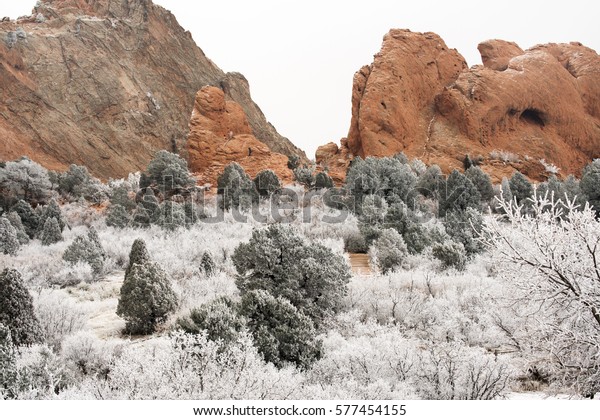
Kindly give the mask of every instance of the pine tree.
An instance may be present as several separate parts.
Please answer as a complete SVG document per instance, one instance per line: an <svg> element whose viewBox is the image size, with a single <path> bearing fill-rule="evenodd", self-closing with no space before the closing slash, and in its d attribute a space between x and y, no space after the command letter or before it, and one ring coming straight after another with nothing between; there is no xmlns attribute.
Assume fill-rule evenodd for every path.
<svg viewBox="0 0 600 420"><path fill-rule="evenodd" d="M252 203L257 203L259 200L259 195L254 183L239 164L233 162L226 166L223 173L219 176L217 181L218 193L220 197L219 205L221 209L228 210L232 208L239 209L247 209L251 207Z"/></svg>
<svg viewBox="0 0 600 420"><path fill-rule="evenodd" d="M58 242L62 241L63 239L59 223L56 218L53 217L46 220L40 236L41 241L42 245L47 246L51 245Z"/></svg>
<svg viewBox="0 0 600 420"><path fill-rule="evenodd" d="M16 398L16 390L18 377L16 353L11 334L10 329L0 322L0 400Z"/></svg>
<svg viewBox="0 0 600 420"><path fill-rule="evenodd" d="M600 216L600 159L596 159L584 168L583 175L580 182L581 191L585 194L590 204L596 212L597 216Z"/></svg>
<svg viewBox="0 0 600 420"><path fill-rule="evenodd" d="M149 218L152 219L153 215L158 209L160 204L159 201L155 195L152 188L146 188L145 192L142 199L142 205L146 210Z"/></svg>
<svg viewBox="0 0 600 420"><path fill-rule="evenodd" d="M20 244L23 245L29 243L30 239L26 232L23 224L19 215L16 212L12 211L5 215L7 219L15 229L17 234L17 238Z"/></svg>
<svg viewBox="0 0 600 420"><path fill-rule="evenodd" d="M454 169L447 179L445 191L442 191L440 198L439 209L440 216L445 216L447 212L464 211L468 208L473 208L478 209L480 206L481 197L479 192L470 179Z"/></svg>
<svg viewBox="0 0 600 420"><path fill-rule="evenodd" d="M125 278L129 274L134 264L143 264L147 263L151 261L150 257L145 241L142 239L136 239L132 245L129 256L129 262L125 272Z"/></svg>
<svg viewBox="0 0 600 420"><path fill-rule="evenodd" d="M106 254L99 240L98 235L95 229L91 228L86 236L80 235L76 237L71 245L67 247L63 255L64 260L73 264L80 262L88 263L96 276L102 273L104 269L104 263L106 258Z"/></svg>
<svg viewBox="0 0 600 420"><path fill-rule="evenodd" d="M16 229L12 225L3 215L0 219L0 252L6 255L16 255L20 247Z"/></svg>
<svg viewBox="0 0 600 420"><path fill-rule="evenodd" d="M31 295L24 285L21 274L17 270L11 269L4 269L0 274L0 323L5 325L10 331L13 343L17 346L33 344L39 342L42 333L40 325L34 311L33 300Z"/></svg>
<svg viewBox="0 0 600 420"><path fill-rule="evenodd" d="M494 196L494 191L492 183L490 178L480 167L476 166L470 166L465 172L465 176L472 182L479 192L483 202L489 202Z"/></svg>
<svg viewBox="0 0 600 420"><path fill-rule="evenodd" d="M110 199L111 205L119 205L126 209L126 211L132 211L136 206L135 202L129 197L129 189L124 185L120 185L114 189L111 195Z"/></svg>
<svg viewBox="0 0 600 420"><path fill-rule="evenodd" d="M141 228L147 228L150 224L150 216L148 212L144 206L140 202L133 214L133 218L132 223L134 227Z"/></svg>
<svg viewBox="0 0 600 420"><path fill-rule="evenodd" d="M106 221L107 226L123 229L129 225L131 219L129 214L126 208L118 204L114 204L109 208L107 216Z"/></svg>
<svg viewBox="0 0 600 420"><path fill-rule="evenodd" d="M164 229L172 231L176 230L178 227L182 227L186 225L186 217L184 209L182 205L167 199L160 206L153 216L152 223L156 224Z"/></svg>
<svg viewBox="0 0 600 420"><path fill-rule="evenodd" d="M509 182L510 189L512 193L513 197L516 201L518 205L526 205L530 203L528 199L532 198L533 194L533 188L531 184L523 174L518 171L516 171L511 178Z"/></svg>
<svg viewBox="0 0 600 420"><path fill-rule="evenodd" d="M332 178L326 173L324 172L318 172L315 178L315 183L314 187L317 189L330 188L334 187Z"/></svg>
<svg viewBox="0 0 600 420"><path fill-rule="evenodd" d="M274 193L280 190L281 186L280 180L275 173L271 170L261 170L257 175L253 181L258 192L261 196L266 197L270 196Z"/></svg>
<svg viewBox="0 0 600 420"><path fill-rule="evenodd" d="M211 254L207 251L205 251L202 256L201 261L201 266L202 270L208 278L209 277L210 277L216 273L216 265Z"/></svg>
<svg viewBox="0 0 600 420"><path fill-rule="evenodd" d="M166 273L157 263L149 261L141 264L134 264L128 273L121 288L120 296L117 308L117 314L126 320L126 332L130 334L150 334L155 332L157 325L165 321L169 313L175 310L177 303L177 299Z"/></svg>
<svg viewBox="0 0 600 420"><path fill-rule="evenodd" d="M10 209L18 214L25 228L27 235L32 239L34 238L39 226L39 217L34 211L30 204L22 200L20 200Z"/></svg>
<svg viewBox="0 0 600 420"><path fill-rule="evenodd" d="M58 223L61 233L64 229L65 225L66 225L60 208L56 200L52 199L49 204L42 209L39 220L39 224L40 234L44 227L47 219L55 218Z"/></svg>

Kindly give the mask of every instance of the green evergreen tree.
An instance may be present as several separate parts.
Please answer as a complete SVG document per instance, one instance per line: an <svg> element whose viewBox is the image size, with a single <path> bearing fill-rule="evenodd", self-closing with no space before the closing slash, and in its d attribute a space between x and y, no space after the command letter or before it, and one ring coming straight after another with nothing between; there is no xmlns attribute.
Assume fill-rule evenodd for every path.
<svg viewBox="0 0 600 420"><path fill-rule="evenodd" d="M418 190L420 194L427 198L435 199L439 197L439 191L445 186L445 182L443 174L439 166L437 165L433 165L427 168L427 169L419 178L416 185Z"/></svg>
<svg viewBox="0 0 600 420"><path fill-rule="evenodd" d="M527 205L531 203L528 201L533 195L533 188L531 184L524 175L517 171L516 171L511 178L509 182L510 189L513 197L516 201L518 205Z"/></svg>
<svg viewBox="0 0 600 420"><path fill-rule="evenodd" d="M295 155L290 155L292 156L288 156L288 161L287 165L288 169L292 170L292 171L299 167L300 163L300 159L299 156Z"/></svg>
<svg viewBox="0 0 600 420"><path fill-rule="evenodd" d="M14 346L29 345L39 342L42 334L41 328L38 320L35 314L32 297L23 282L22 276L17 270L11 269L4 269L0 274L0 323L9 328Z"/></svg>
<svg viewBox="0 0 600 420"><path fill-rule="evenodd" d="M594 209L600 218L600 159L596 159L584 168L583 175L580 182L580 186L581 190L585 195L590 204Z"/></svg>
<svg viewBox="0 0 600 420"><path fill-rule="evenodd" d="M377 266L381 271L384 274L394 271L402 267L408 256L408 249L402 236L394 229L384 229L379 237L373 244L371 251L371 256L375 261Z"/></svg>
<svg viewBox="0 0 600 420"><path fill-rule="evenodd" d="M166 320L169 314L175 310L177 305L177 299L166 273L157 263L151 261L140 264L133 264L121 287L120 296L117 308L117 314L126 320L126 334L152 334L158 325Z"/></svg>
<svg viewBox="0 0 600 420"><path fill-rule="evenodd" d="M449 240L441 244L437 244L433 246L432 251L433 256L441 262L443 269L454 268L459 271L465 271L467 261L464 246L460 243Z"/></svg>
<svg viewBox="0 0 600 420"><path fill-rule="evenodd" d="M247 325L254 339L255 346L267 362L271 362L278 367L284 367L286 363L292 363L302 369L306 369L321 356L321 343L316 337L316 331L313 323L309 317L305 315L286 299L282 297L275 297L265 290L254 290L247 293L242 297L241 308L241 313L247 320Z"/></svg>
<svg viewBox="0 0 600 420"><path fill-rule="evenodd" d="M145 207L140 203L139 203L136 208L133 214L132 225L138 228L147 228L150 224L150 217Z"/></svg>
<svg viewBox="0 0 600 420"><path fill-rule="evenodd" d="M266 197L270 196L277 192L281 189L281 184L279 179L275 173L271 170L263 170L258 173L253 182L254 182L256 189L261 196Z"/></svg>
<svg viewBox="0 0 600 420"><path fill-rule="evenodd" d="M465 211L456 211L448 213L444 219L443 224L448 235L453 241L460 243L464 246L467 256L471 256L483 252L484 248L482 244L478 239L482 230L483 222L483 217L477 210L470 208Z"/></svg>
<svg viewBox="0 0 600 420"><path fill-rule="evenodd" d="M129 197L130 191L126 185L123 184L113 189L110 199L111 205L119 205L126 209L128 212L136 208L136 202Z"/></svg>
<svg viewBox="0 0 600 420"><path fill-rule="evenodd" d="M30 239L26 232L23 224L19 215L16 212L12 211L6 214L7 219L15 229L17 233L17 238L20 244L23 245L29 243Z"/></svg>
<svg viewBox="0 0 600 420"><path fill-rule="evenodd" d="M129 262L125 272L125 277L127 277L132 268L134 264L143 264L147 263L151 261L150 257L145 241L142 239L136 239L133 243L129 255Z"/></svg>
<svg viewBox="0 0 600 420"><path fill-rule="evenodd" d="M310 244L288 227L280 225L271 225L264 229L254 230L250 242L241 244L235 249L232 259L238 273L236 284L243 295L252 290L266 290L274 296L286 298L318 324L328 316L338 312L341 308L342 301L347 291L347 284L351 276L349 268L342 256L334 253L330 249L319 244Z"/></svg>
<svg viewBox="0 0 600 420"><path fill-rule="evenodd" d="M0 400L9 399L13 399L17 398L18 378L17 359L15 347L12 340L10 329L0 322Z"/></svg>
<svg viewBox="0 0 600 420"><path fill-rule="evenodd" d="M147 170L147 178L151 185L156 185L163 192L168 193L179 188L187 188L195 185L195 180L191 175L188 170L186 161L177 155L161 149L155 156L148 165Z"/></svg>
<svg viewBox="0 0 600 420"><path fill-rule="evenodd" d="M218 178L217 185L220 198L219 206L226 211L232 208L241 209L247 209L251 207L252 203L257 203L259 199L259 195L254 183L239 164L233 162L225 167L224 171Z"/></svg>
<svg viewBox="0 0 600 420"><path fill-rule="evenodd" d="M184 227L186 224L186 217L184 209L182 205L167 199L160 206L153 216L152 222L166 230L173 231L180 227Z"/></svg>
<svg viewBox="0 0 600 420"><path fill-rule="evenodd" d="M490 178L480 167L476 166L471 166L465 171L465 175L473 184L479 192L482 201L486 203L493 199L494 195L494 191L492 183Z"/></svg>
<svg viewBox="0 0 600 420"><path fill-rule="evenodd" d="M238 309L236 304L228 297L223 296L206 303L191 311L189 316L178 319L177 324L184 331L191 334L198 334L202 332L206 332L208 339L217 342L221 342L224 348L229 344L235 342L246 325L246 320L238 314Z"/></svg>
<svg viewBox="0 0 600 420"><path fill-rule="evenodd" d="M33 239L35 236L39 226L39 216L35 212L29 203L28 203L23 200L19 200L10 210L17 213L21 219L22 223L29 238Z"/></svg>
<svg viewBox="0 0 600 420"><path fill-rule="evenodd" d="M480 206L481 197L478 190L473 184L471 180L456 170L453 170L446 182L445 189L440 193L439 210L439 215L443 217L449 212L466 211L467 208L473 208L478 209Z"/></svg>
<svg viewBox="0 0 600 420"><path fill-rule="evenodd" d="M86 235L78 235L74 240L71 245L68 246L63 255L63 260L75 265L80 262L88 263L91 267L95 275L99 275L103 273L106 254L99 240L98 235L95 229L91 228Z"/></svg>
<svg viewBox="0 0 600 420"><path fill-rule="evenodd" d="M324 172L318 172L315 178L315 183L314 187L317 189L324 189L324 188L328 189L333 187L334 186L332 178L326 173Z"/></svg>
<svg viewBox="0 0 600 420"><path fill-rule="evenodd" d="M293 173L295 181L302 185L306 188L310 189L314 186L315 180L314 172L312 169L305 167L301 167L294 169Z"/></svg>
<svg viewBox="0 0 600 420"><path fill-rule="evenodd" d="M148 217L152 220L153 215L158 211L160 204L152 188L146 188L142 200L142 206L146 209Z"/></svg>
<svg viewBox="0 0 600 420"><path fill-rule="evenodd" d="M40 214L39 220L39 224L40 234L44 227L47 219L55 218L58 223L60 231L62 232L66 225L62 212L56 200L52 199L49 204L43 207Z"/></svg>
<svg viewBox="0 0 600 420"><path fill-rule="evenodd" d="M41 242L43 246L48 246L59 242L63 240L63 239L59 223L56 218L52 217L47 219L46 220L40 236Z"/></svg>
<svg viewBox="0 0 600 420"><path fill-rule="evenodd" d="M217 270L216 265L212 256L208 251L205 251L202 256L201 261L201 266L202 270L208 278L215 274Z"/></svg>
<svg viewBox="0 0 600 420"><path fill-rule="evenodd" d="M0 219L0 252L6 255L16 255L20 247L16 229L12 225L8 220L8 219L3 216Z"/></svg>
<svg viewBox="0 0 600 420"><path fill-rule="evenodd" d="M107 226L123 229L129 225L131 221L131 217L128 212L126 208L121 205L117 204L112 204L109 209L107 214L106 221Z"/></svg>

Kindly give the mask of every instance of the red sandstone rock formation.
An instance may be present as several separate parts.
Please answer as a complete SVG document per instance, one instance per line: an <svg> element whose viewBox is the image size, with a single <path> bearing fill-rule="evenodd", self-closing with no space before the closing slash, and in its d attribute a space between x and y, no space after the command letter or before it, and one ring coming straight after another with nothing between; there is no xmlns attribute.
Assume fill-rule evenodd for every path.
<svg viewBox="0 0 600 420"><path fill-rule="evenodd" d="M0 153L0 160L7 160L26 155L52 169L63 169L72 163L86 165L94 175L104 178L119 177L144 168L155 151L162 149L185 152L189 120L197 91L205 85L219 86L225 90L228 98L236 100L249 117L250 132L272 149L284 154L297 154L305 159L303 153L275 131L250 97L248 83L241 74L223 72L196 46L189 32L181 28L172 14L149 0L41 0L30 17L16 21L0 22Z"/></svg>
<svg viewBox="0 0 600 420"><path fill-rule="evenodd" d="M271 151L268 146L257 139L253 134L244 111L238 103L226 99L223 91L215 87L208 86L201 89L197 94L190 123L190 131L187 143L190 169L195 172L201 184L211 184L215 187L217 178L227 164L237 161L252 178L263 169L271 169L285 182L292 182L293 173L287 168L288 157Z"/></svg>
<svg viewBox="0 0 600 420"><path fill-rule="evenodd" d="M534 179L541 180L547 178L549 163L561 169L560 175L578 174L591 159L600 157L600 58L596 52L577 43L540 45L523 52L516 44L497 40L487 41L478 45L484 65L467 69L463 59L455 50L449 50L437 35L416 33L404 30L393 30L385 36L381 51L370 66L363 67L355 76L352 99L352 119L346 145L335 152L331 146L320 150L319 165L335 168L337 179L352 156L388 156L400 151L429 163L437 163L446 171L462 167L462 161L466 154L482 158L482 165L496 181L518 169Z"/></svg>

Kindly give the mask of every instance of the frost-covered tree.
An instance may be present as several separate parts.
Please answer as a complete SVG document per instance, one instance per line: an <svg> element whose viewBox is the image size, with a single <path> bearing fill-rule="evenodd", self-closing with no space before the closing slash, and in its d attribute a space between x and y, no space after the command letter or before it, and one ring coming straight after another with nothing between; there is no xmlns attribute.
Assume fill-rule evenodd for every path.
<svg viewBox="0 0 600 420"><path fill-rule="evenodd" d="M164 270L157 263L151 261L140 264L134 264L125 279L120 292L120 296L117 308L117 314L126 320L126 334L152 334L158 325L166 320L169 314L174 311L177 305L177 297L173 290L168 277Z"/></svg>
<svg viewBox="0 0 600 420"><path fill-rule="evenodd" d="M131 217L128 212L126 208L119 204L112 204L108 210L107 214L106 221L107 226L109 226L122 229L123 228L128 227L131 221Z"/></svg>
<svg viewBox="0 0 600 420"><path fill-rule="evenodd" d="M292 156L288 156L288 161L287 165L288 169L292 170L292 171L299 167L300 163L300 159L299 156L295 155L290 155Z"/></svg>
<svg viewBox="0 0 600 420"><path fill-rule="evenodd" d="M16 212L12 211L6 214L7 219L15 229L17 233L17 238L20 244L23 245L29 243L29 237L26 232L23 224L19 215Z"/></svg>
<svg viewBox="0 0 600 420"><path fill-rule="evenodd" d="M177 325L187 333L198 334L202 332L206 332L208 339L216 342L220 342L225 347L237 340L246 325L246 321L244 317L240 316L237 305L228 297L222 296L211 301L191 311L189 316L178 319Z"/></svg>
<svg viewBox="0 0 600 420"><path fill-rule="evenodd" d="M6 209L10 208L19 200L23 200L34 205L41 203L45 203L51 196L52 192L51 190L52 186L49 179L48 172L45 168L25 157L18 160L5 163L4 167L0 168L0 205Z"/></svg>
<svg viewBox="0 0 600 420"><path fill-rule="evenodd" d="M438 198L439 192L445 185L445 181L443 173L438 165L433 165L428 167L424 173L419 176L416 186L420 194L427 198L431 198L433 199Z"/></svg>
<svg viewBox="0 0 600 420"><path fill-rule="evenodd" d="M346 252L353 253L366 253L368 250L368 246L365 239L364 235L360 231L356 231L351 233L344 238L344 248Z"/></svg>
<svg viewBox="0 0 600 420"><path fill-rule="evenodd" d="M212 256L210 252L206 251L205 251L202 256L200 264L201 266L202 272L208 277L210 277L216 273L217 269L216 265Z"/></svg>
<svg viewBox="0 0 600 420"><path fill-rule="evenodd" d="M63 195L72 197L76 199L83 198L91 202L99 203L107 198L107 188L96 178L91 175L86 167L72 164L66 172L58 175L58 189Z"/></svg>
<svg viewBox="0 0 600 420"><path fill-rule="evenodd" d="M8 220L8 219L3 216L0 219L0 252L6 255L16 255L20 247L20 244L18 238L17 231Z"/></svg>
<svg viewBox="0 0 600 420"><path fill-rule="evenodd" d="M470 166L465 172L465 176L472 182L479 192L482 201L486 203L493 199L494 195L493 185L490 178L480 167L476 166Z"/></svg>
<svg viewBox="0 0 600 420"><path fill-rule="evenodd" d="M504 215L494 219L486 220L481 237L495 253L502 277L513 287L516 301L535 306L536 331L545 332L528 344L537 350L536 359L549 361L553 376L585 395L591 395L600 392L600 283L600 221L596 220L589 206L577 212L573 201L562 203L544 198L535 198L529 212L523 212L522 207L506 201L500 202ZM522 340L530 339L527 335Z"/></svg>
<svg viewBox="0 0 600 420"><path fill-rule="evenodd" d="M595 210L597 215L600 215L600 159L596 159L584 168L583 174L580 183L581 190L586 196L590 204Z"/></svg>
<svg viewBox="0 0 600 420"><path fill-rule="evenodd" d="M259 196L254 183L238 163L233 162L226 166L223 173L218 177L217 184L220 200L219 204L222 209L227 210L232 208L241 209L247 209L251 207L252 203L257 203Z"/></svg>
<svg viewBox="0 0 600 420"><path fill-rule="evenodd" d="M453 241L461 243L469 257L475 254L480 253L485 249L479 238L482 229L483 219L482 215L476 210L470 207L466 211L455 211L447 213L443 220L443 224L448 235Z"/></svg>
<svg viewBox="0 0 600 420"><path fill-rule="evenodd" d="M63 231L66 225L61 209L56 200L52 199L49 204L43 207L40 214L39 221L39 228L43 228L45 226L46 220L53 218L57 221L61 232Z"/></svg>
<svg viewBox="0 0 600 420"><path fill-rule="evenodd" d="M16 398L17 394L18 383L17 355L12 339L10 329L0 322L0 400Z"/></svg>
<svg viewBox="0 0 600 420"><path fill-rule="evenodd" d="M154 214L159 210L160 203L154 192L152 188L148 187L144 191L142 198L141 204L145 209L147 213L148 217L152 218Z"/></svg>
<svg viewBox="0 0 600 420"><path fill-rule="evenodd" d="M340 310L343 298L346 294L350 273L349 267L342 256L334 253L330 249L319 244L310 244L288 227L280 225L272 225L266 228L254 230L250 242L240 244L235 250L232 258L238 274L236 284L243 295L251 290L266 290L274 296L287 299L317 323Z"/></svg>
<svg viewBox="0 0 600 420"><path fill-rule="evenodd" d="M136 206L135 202L131 199L129 195L131 190L123 183L112 190L110 198L111 205L120 205L128 211L133 210Z"/></svg>
<svg viewBox="0 0 600 420"><path fill-rule="evenodd" d="M19 200L10 210L18 214L21 220L27 234L32 240L35 236L39 227L39 217L36 213L32 208L30 204L23 200Z"/></svg>
<svg viewBox="0 0 600 420"><path fill-rule="evenodd" d="M459 271L463 271L466 267L466 263L467 261L465 249L462 243L456 242L450 240L443 243L434 245L432 251L433 256L441 262L443 269L454 268Z"/></svg>
<svg viewBox="0 0 600 420"><path fill-rule="evenodd" d="M305 187L309 189L313 187L315 182L315 177L313 169L306 167L299 167L294 169L293 173L294 177L294 180Z"/></svg>
<svg viewBox="0 0 600 420"><path fill-rule="evenodd" d="M22 276L17 270L11 269L4 269L0 274L0 323L7 327L10 331L13 343L17 346L34 344L40 341L41 333L40 325L34 310L32 297L23 282Z"/></svg>
<svg viewBox="0 0 600 420"><path fill-rule="evenodd" d="M384 229L379 237L373 244L370 250L371 259L383 274L400 269L405 262L408 256L408 250L405 242L401 235L394 229Z"/></svg>
<svg viewBox="0 0 600 420"><path fill-rule="evenodd" d="M144 264L150 262L151 260L145 241L142 239L136 239L133 243L129 255L129 261L125 271L125 278L129 274L134 264Z"/></svg>
<svg viewBox="0 0 600 420"><path fill-rule="evenodd" d="M150 217L145 207L140 203L136 208L133 213L132 220L132 226L139 228L145 228L150 226Z"/></svg>
<svg viewBox="0 0 600 420"><path fill-rule="evenodd" d="M261 170L257 175L253 181L258 192L261 196L266 197L270 196L275 193L281 189L281 184L279 179L275 173L271 170Z"/></svg>
<svg viewBox="0 0 600 420"><path fill-rule="evenodd" d="M55 217L51 217L46 219L44 226L40 235L41 242L43 246L48 246L59 242L63 240L63 239L59 223Z"/></svg>
<svg viewBox="0 0 600 420"><path fill-rule="evenodd" d="M265 361L273 363L276 367L284 367L286 363L292 363L300 368L308 368L321 354L321 343L317 340L315 327L311 319L300 311L284 297L275 297L265 290L253 290L243 295L240 307L240 312L247 320L247 326L253 337L255 345Z"/></svg>
<svg viewBox="0 0 600 420"><path fill-rule="evenodd" d="M186 226L186 215L183 206L179 203L169 200L167 200L160 204L158 210L153 215L151 222L167 230L173 231L180 227Z"/></svg>
<svg viewBox="0 0 600 420"><path fill-rule="evenodd" d="M182 158L177 155L161 149L155 156L148 165L146 172L146 181L149 185L140 185L143 187L147 187L151 185L156 185L162 191L167 193L179 188L187 188L195 185L195 180L188 171L187 164Z"/></svg>
<svg viewBox="0 0 600 420"><path fill-rule="evenodd" d="M332 178L325 172L318 172L315 178L315 182L314 187L317 189L331 188L334 186Z"/></svg>
<svg viewBox="0 0 600 420"><path fill-rule="evenodd" d="M63 260L64 260L74 265L80 262L87 263L91 266L95 275L99 275L103 272L106 254L98 238L96 231L93 228L89 230L87 235L78 235L71 244L68 246L63 255Z"/></svg>
<svg viewBox="0 0 600 420"><path fill-rule="evenodd" d="M522 205L527 204L529 199L533 196L533 186L529 181L523 174L518 171L516 171L513 175L509 181L510 190L514 199L518 205Z"/></svg>
<svg viewBox="0 0 600 420"><path fill-rule="evenodd" d="M481 195L471 180L457 170L453 170L446 181L444 189L440 192L439 207L439 215L443 217L449 212L464 212L468 208L478 209L480 207Z"/></svg>

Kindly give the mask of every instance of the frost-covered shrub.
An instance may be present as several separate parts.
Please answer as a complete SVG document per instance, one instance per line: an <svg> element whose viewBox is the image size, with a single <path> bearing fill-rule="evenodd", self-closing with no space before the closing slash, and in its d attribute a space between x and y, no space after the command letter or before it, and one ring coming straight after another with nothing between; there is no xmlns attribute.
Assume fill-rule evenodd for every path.
<svg viewBox="0 0 600 420"><path fill-rule="evenodd" d="M516 200L517 205L520 205L529 203L529 199L533 196L533 188L531 184L524 175L517 170L513 175L509 181L510 190L512 194L513 199Z"/></svg>
<svg viewBox="0 0 600 420"><path fill-rule="evenodd" d="M92 267L86 262L80 261L73 265L69 264L54 275L50 276L47 280L50 285L54 285L62 287L70 287L75 286L81 283L91 283L94 279L94 273Z"/></svg>
<svg viewBox="0 0 600 420"><path fill-rule="evenodd" d="M334 186L332 178L325 172L318 172L315 178L314 188L319 189L328 188L326 189L331 188Z"/></svg>
<svg viewBox="0 0 600 420"><path fill-rule="evenodd" d="M484 248L483 243L479 240L479 236L482 230L483 218L481 214L472 208L470 208L465 211L459 212L453 212L447 213L443 220L443 224L447 234L453 241L462 243L468 257L483 252Z"/></svg>
<svg viewBox="0 0 600 420"><path fill-rule="evenodd" d="M40 237L42 245L47 246L57 243L63 240L61 229L59 223L55 217L46 218Z"/></svg>
<svg viewBox="0 0 600 420"><path fill-rule="evenodd" d="M153 185L158 186L161 191L168 193L179 188L187 188L195 185L195 180L188 171L187 162L177 155L161 149L155 156L148 165L144 182L139 183L148 185L139 185L143 188Z"/></svg>
<svg viewBox="0 0 600 420"><path fill-rule="evenodd" d="M44 340L50 347L56 350L60 349L64 339L68 336L82 330L86 327L87 319L87 314L83 307L63 292L59 291L55 291L45 290L36 297L35 311L40 324L41 329Z"/></svg>
<svg viewBox="0 0 600 420"><path fill-rule="evenodd" d="M186 215L183 206L179 203L169 200L167 200L162 203L153 215L152 222L153 223L168 231L173 231L180 227L186 227Z"/></svg>
<svg viewBox="0 0 600 420"><path fill-rule="evenodd" d="M379 237L373 244L369 252L374 265L384 274L401 268L406 261L408 254L408 249L401 235L394 229L384 229Z"/></svg>
<svg viewBox="0 0 600 420"><path fill-rule="evenodd" d="M244 294L240 306L240 312L247 320L247 326L253 337L255 345L266 362L270 362L280 368L291 362L300 368L308 368L314 361L320 357L321 349L321 344L316 338L316 332L312 320L300 311L284 297L275 297L265 290L253 290Z"/></svg>
<svg viewBox="0 0 600 420"><path fill-rule="evenodd" d="M470 208L479 209L480 205L481 197L479 192L471 180L457 170L453 170L446 181L445 186L440 192L439 205L439 214L442 218L449 212L463 212Z"/></svg>
<svg viewBox="0 0 600 420"><path fill-rule="evenodd" d="M344 238L344 248L346 252L353 253L366 253L368 250L368 246L365 238L360 231L350 232L350 234Z"/></svg>
<svg viewBox="0 0 600 420"><path fill-rule="evenodd" d="M76 199L83 198L88 201L95 203L100 203L108 197L108 189L98 179L93 177L85 166L80 166L72 164L66 172L58 175L58 191L65 195Z"/></svg>
<svg viewBox="0 0 600 420"><path fill-rule="evenodd" d="M271 170L261 170L256 176L253 181L258 192L261 196L266 197L270 196L280 190L281 186L280 180L275 173Z"/></svg>
<svg viewBox="0 0 600 420"><path fill-rule="evenodd" d="M45 168L26 157L14 161L5 163L4 167L0 167L0 207L7 209L14 205L18 200L23 200L34 205L41 203L46 203L51 196L52 192L48 172Z"/></svg>
<svg viewBox="0 0 600 420"><path fill-rule="evenodd" d="M437 244L433 246L432 251L433 256L441 262L443 269L454 268L459 271L463 271L466 267L466 253L463 244L452 241L447 241L442 244Z"/></svg>
<svg viewBox="0 0 600 420"><path fill-rule="evenodd" d="M313 169L306 167L299 167L293 170L294 180L301 185L309 189L313 187L315 182L315 177Z"/></svg>
<svg viewBox="0 0 600 420"><path fill-rule="evenodd" d="M18 214L28 236L33 239L38 231L39 225L39 217L32 208L30 204L23 200L19 200L10 210Z"/></svg>
<svg viewBox="0 0 600 420"><path fill-rule="evenodd" d="M90 229L87 235L78 235L74 240L71 245L68 246L63 255L63 260L64 260L74 265L80 262L88 263L92 268L95 275L99 275L103 273L106 259L106 254L97 236L97 232L93 229Z"/></svg>
<svg viewBox="0 0 600 420"><path fill-rule="evenodd" d="M212 256L210 252L206 251L205 251L202 256L201 261L200 263L202 272L208 277L210 277L216 273L217 271L217 267L213 257Z"/></svg>
<svg viewBox="0 0 600 420"><path fill-rule="evenodd" d="M149 213L145 207L141 203L137 205L137 206L133 213L132 220L131 218L132 227L141 228L145 228L150 226L151 217Z"/></svg>
<svg viewBox="0 0 600 420"><path fill-rule="evenodd" d="M428 167L425 172L420 175L417 181L416 187L421 195L427 198L438 198L439 192L444 187L445 181L442 171L438 165L433 165Z"/></svg>
<svg viewBox="0 0 600 420"><path fill-rule="evenodd" d="M146 243L143 239L137 238L133 243L129 255L128 264L125 271L125 277L128 276L132 268L136 264L144 264L150 262L151 260L147 247Z"/></svg>
<svg viewBox="0 0 600 420"><path fill-rule="evenodd" d="M61 234L64 229L66 225L63 215L59 206L55 199L51 199L49 204L43 207L40 213L39 222L38 226L42 229L45 227L46 220L54 218L57 222L59 226Z"/></svg>
<svg viewBox="0 0 600 420"><path fill-rule="evenodd" d="M257 203L259 196L254 183L239 164L233 162L226 166L223 173L218 177L217 184L220 200L219 204L222 209L229 210L232 208L239 209L247 209L251 207L252 203Z"/></svg>
<svg viewBox="0 0 600 420"><path fill-rule="evenodd" d="M20 243L18 237L16 229L12 225L3 215L0 219L0 252L6 255L16 255L20 247Z"/></svg>
<svg viewBox="0 0 600 420"><path fill-rule="evenodd" d="M0 323L7 327L10 331L13 343L17 346L25 345L29 345L40 341L40 325L34 311L33 302L32 297L24 285L21 274L17 270L11 269L4 269L0 274Z"/></svg>
<svg viewBox="0 0 600 420"><path fill-rule="evenodd" d="M239 339L239 335L245 327L246 321L243 317L238 314L238 307L229 297L221 296L191 311L189 316L178 319L177 323L178 327L188 333L197 334L205 332L208 339L220 343L225 347Z"/></svg>
<svg viewBox="0 0 600 420"><path fill-rule="evenodd" d="M106 222L107 226L118 228L122 229L123 228L128 227L131 221L131 217L128 212L126 208L119 204L112 204L108 210L107 215Z"/></svg>
<svg viewBox="0 0 600 420"><path fill-rule="evenodd" d="M0 400L17 398L19 377L17 365L17 355L14 343L13 342L10 330L8 327L1 323L0 324Z"/></svg>
<svg viewBox="0 0 600 420"><path fill-rule="evenodd" d="M19 215L16 212L12 211L5 215L7 219L15 229L17 234L17 238L20 244L23 245L29 243L30 239L26 232L23 224Z"/></svg>
<svg viewBox="0 0 600 420"><path fill-rule="evenodd" d="M346 286L350 276L349 267L342 256L333 253L330 249L318 244L310 244L288 227L280 225L271 225L267 228L254 230L249 242L240 244L235 250L232 259L238 274L236 284L243 295L253 290L266 290L275 297L282 297L287 299L304 313L319 323L332 314L340 310L343 297L346 293Z"/></svg>
<svg viewBox="0 0 600 420"><path fill-rule="evenodd" d="M480 167L476 166L471 166L465 171L465 175L473 184L479 192L482 201L488 203L494 196L494 192L492 183L490 178Z"/></svg>
<svg viewBox="0 0 600 420"><path fill-rule="evenodd" d="M600 159L596 159L584 168L583 175L580 182L581 191L586 195L589 202L596 212L597 215L600 215Z"/></svg>
<svg viewBox="0 0 600 420"><path fill-rule="evenodd" d="M157 325L165 321L167 317L177 306L177 298L172 288L169 278L163 269L156 263L150 261L142 264L133 264L121 288L117 310L117 314L126 320L126 333L133 334L152 334L156 329Z"/></svg>
<svg viewBox="0 0 600 420"><path fill-rule="evenodd" d="M144 193L142 197L141 204L147 212L148 217L152 217L159 209L160 203L158 199L155 194L153 189L148 187L144 191ZM138 206L139 209L139 203Z"/></svg>
<svg viewBox="0 0 600 420"><path fill-rule="evenodd" d="M136 203L130 198L130 190L127 185L123 183L112 190L110 198L110 202L112 206L118 205L123 207L127 211L131 211L136 207Z"/></svg>

